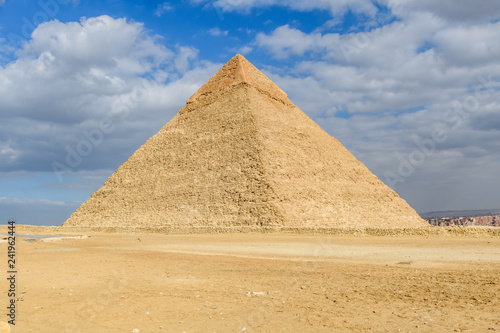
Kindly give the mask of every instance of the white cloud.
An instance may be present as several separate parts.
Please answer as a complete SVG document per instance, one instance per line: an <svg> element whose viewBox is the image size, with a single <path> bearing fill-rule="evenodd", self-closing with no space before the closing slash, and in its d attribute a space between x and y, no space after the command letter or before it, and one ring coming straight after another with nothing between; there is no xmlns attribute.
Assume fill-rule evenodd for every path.
<svg viewBox="0 0 500 333"><path fill-rule="evenodd" d="M10 118L23 117L57 123L79 123L92 114L104 117L114 96L120 96L141 82L138 76L163 70L175 57L174 52L157 43L154 38L144 33L142 25L138 23L129 23L124 19L113 19L107 16L85 19L80 22L62 23L58 21L53 21L42 24L33 32L31 40L18 53L18 59L0 68L0 116Z"/></svg>
<svg viewBox="0 0 500 333"><path fill-rule="evenodd" d="M338 34L328 34L322 35L319 33L315 33L307 34L297 29L292 28L287 24L276 29L269 35L262 33L258 34L256 38L256 42L259 47L267 48L272 54L278 58L285 58L292 55L302 56L308 52L317 52L321 53L335 48L338 46L340 38Z"/></svg>
<svg viewBox="0 0 500 333"><path fill-rule="evenodd" d="M256 44L261 47L266 48L277 58L284 58L294 55L302 56L307 55L319 55L323 58L346 65L366 66L376 64L383 67L388 65L392 66L394 60L400 63L406 61L407 57L415 55L420 47L424 45L426 41L432 39L436 30L442 26L441 22L430 14L418 14L402 22L397 21L385 26L366 32L344 34L312 32L307 34L295 28L286 25L279 27L269 34L259 33L256 38Z"/></svg>
<svg viewBox="0 0 500 333"><path fill-rule="evenodd" d="M198 54L198 50L194 48L190 47L180 47L179 49L179 53L174 62L175 68L180 74L184 74L187 70L191 61L197 58Z"/></svg>
<svg viewBox="0 0 500 333"><path fill-rule="evenodd" d="M449 21L454 21L458 23L471 22L483 22L500 18L500 2L489 0L478 0L474 1L464 0L442 0L438 1L430 0L384 0L382 2L388 5L396 15L402 16L406 17L418 11L428 12Z"/></svg>
<svg viewBox="0 0 500 333"><path fill-rule="evenodd" d="M75 170L90 170L106 168L114 169L141 144L171 118L182 106L188 97L216 71L218 65L197 61L197 50L191 47L178 46L170 50L161 44L159 38L146 33L142 24L104 16L66 23L53 21L42 24L32 33L32 38L19 52L16 60L0 68L0 146L0 171L22 170L37 171L52 171L52 162L57 161L63 163L68 153L67 148L76 149L78 143L86 139L84 132L95 130L104 119L111 119L114 131L106 135L102 143L92 148L92 154L84 158Z"/></svg>
<svg viewBox="0 0 500 333"><path fill-rule="evenodd" d="M409 109L457 99L467 93L470 86L479 83L478 76L486 77L500 68L498 61L500 49L499 23L489 23L468 28L452 25L447 25L430 14L419 13L403 21L397 21L369 32L353 33L342 35L336 33L322 34L318 32L306 33L287 25L279 27L269 34L258 34L254 44L269 51L275 58L282 59L297 56L323 59L297 62L291 74L315 80L320 90L331 96L323 100L335 102L334 109L347 111L351 113L362 112L376 113ZM300 78L295 85L290 78L283 80L284 90L296 91L300 97ZM322 103L313 98L312 103L317 106ZM426 44L430 45L428 49L422 49ZM307 85L316 85L309 81Z"/></svg>
<svg viewBox="0 0 500 333"><path fill-rule="evenodd" d="M215 37L222 36L226 36L228 35L228 31L224 31L217 27L215 27L213 28L208 30L208 34Z"/></svg>
<svg viewBox="0 0 500 333"><path fill-rule="evenodd" d="M157 8L154 13L154 15L160 17L167 12L172 11L174 8L175 7L168 2L164 2L164 3L159 4Z"/></svg>
<svg viewBox="0 0 500 333"><path fill-rule="evenodd" d="M245 46L241 48L240 49L238 53L241 54L245 55L253 51L253 48L248 46Z"/></svg>
<svg viewBox="0 0 500 333"><path fill-rule="evenodd" d="M500 57L500 22L493 24L492 23L472 26L466 26L460 25L441 30L436 33L432 41L435 44L438 55L445 59L449 66L484 66L492 64L497 64Z"/></svg>

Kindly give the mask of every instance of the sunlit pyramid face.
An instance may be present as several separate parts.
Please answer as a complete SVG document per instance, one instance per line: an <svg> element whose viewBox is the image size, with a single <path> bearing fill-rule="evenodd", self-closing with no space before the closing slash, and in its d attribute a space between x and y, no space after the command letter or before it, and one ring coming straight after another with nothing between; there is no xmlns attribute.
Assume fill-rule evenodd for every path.
<svg viewBox="0 0 500 333"><path fill-rule="evenodd" d="M408 204L374 175L341 144L327 133L291 102L283 91L241 55L236 55L190 98L176 116L142 146L65 222L64 226L135 226L148 227L171 226L219 226L223 227L244 226L289 226L306 227L323 226L336 227L357 226L402 227L427 225Z"/></svg>

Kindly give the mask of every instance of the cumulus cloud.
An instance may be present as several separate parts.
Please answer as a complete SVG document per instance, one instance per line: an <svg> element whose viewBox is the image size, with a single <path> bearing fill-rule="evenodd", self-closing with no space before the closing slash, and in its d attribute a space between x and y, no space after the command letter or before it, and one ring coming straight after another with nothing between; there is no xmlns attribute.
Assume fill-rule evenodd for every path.
<svg viewBox="0 0 500 333"><path fill-rule="evenodd" d="M259 33L256 38L256 45L268 49L276 58L285 58L291 56L300 56L309 55L320 56L325 59L346 65L366 66L371 65L386 66L390 64L387 57L392 60L396 60L400 63L406 60L408 56L414 55L420 47L424 45L442 25L439 20L428 14L419 14L403 22L396 21L388 25L366 32L350 33L346 34L313 32L305 33L295 28L285 25L277 28L269 34Z"/></svg>
<svg viewBox="0 0 500 333"><path fill-rule="evenodd" d="M471 26L462 26L450 27L436 32L435 36L430 41L436 45L436 51L439 56L445 59L449 66L484 66L497 64L500 57L500 22Z"/></svg>
<svg viewBox="0 0 500 333"><path fill-rule="evenodd" d="M340 38L339 34L327 34L315 33L307 34L297 29L292 28L287 24L276 29L270 34L259 33L256 38L256 42L259 47L266 48L275 56L282 59L294 55L303 56L309 52L320 53L335 49L339 44Z"/></svg>
<svg viewBox="0 0 500 333"><path fill-rule="evenodd" d="M0 68L0 115L3 120L0 124L0 171L6 172L14 170L53 171L53 161L67 165L65 161L69 151L76 150L81 142L87 140L89 135L105 126L113 131L103 132L104 138L91 147L91 153L80 160L75 170L114 168L173 116L195 90L215 72L217 65L197 61L197 50L190 47L179 46L169 49L162 45L158 37L146 33L142 24L121 19L114 19L108 16L101 16L74 22L63 23L56 20L42 24L33 32L32 37L18 53L18 59Z"/></svg>
<svg viewBox="0 0 500 333"><path fill-rule="evenodd" d="M446 20L460 23L483 22L500 18L500 2L497 1L485 0L470 1L466 0L443 0L439 1L427 0L383 0L382 2L389 6L392 10L394 14L402 16L408 16L415 12L420 11L431 13Z"/></svg>

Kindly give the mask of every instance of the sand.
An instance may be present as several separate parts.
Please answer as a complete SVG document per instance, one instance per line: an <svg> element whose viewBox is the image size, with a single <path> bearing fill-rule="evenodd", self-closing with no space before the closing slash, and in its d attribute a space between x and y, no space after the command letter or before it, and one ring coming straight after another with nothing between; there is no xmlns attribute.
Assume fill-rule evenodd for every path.
<svg viewBox="0 0 500 333"><path fill-rule="evenodd" d="M378 236L298 235L274 233L171 235L136 233L66 232L67 235L77 238L27 241L18 238L17 255L19 268L17 291L23 300L17 302L18 310L14 332L131 332L135 329L141 332L451 332L479 332L500 331L500 237ZM8 301L6 280L2 278L0 306L5 309ZM1 253L6 253L7 243L0 243ZM20 229L18 233L31 233Z"/></svg>

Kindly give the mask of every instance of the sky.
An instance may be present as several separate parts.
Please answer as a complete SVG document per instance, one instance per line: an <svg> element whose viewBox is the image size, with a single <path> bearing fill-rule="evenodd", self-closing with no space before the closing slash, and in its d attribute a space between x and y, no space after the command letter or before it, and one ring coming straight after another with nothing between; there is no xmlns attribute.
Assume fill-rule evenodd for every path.
<svg viewBox="0 0 500 333"><path fill-rule="evenodd" d="M326 131L338 139L364 164L419 212L450 210L500 208L500 2L496 0L213 0L154 1L86 0L0 0L0 215L3 220L14 219L20 224L59 225L105 181L129 156L173 117L192 94L235 54L242 54L286 92L291 100Z"/></svg>

